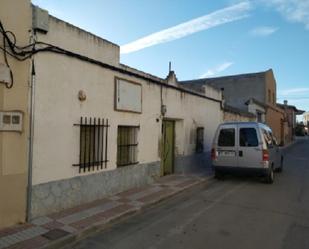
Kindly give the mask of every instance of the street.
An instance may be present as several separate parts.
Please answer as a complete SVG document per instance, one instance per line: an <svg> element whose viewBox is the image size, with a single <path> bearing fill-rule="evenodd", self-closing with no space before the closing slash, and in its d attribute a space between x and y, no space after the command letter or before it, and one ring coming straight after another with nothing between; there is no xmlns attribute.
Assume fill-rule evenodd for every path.
<svg viewBox="0 0 309 249"><path fill-rule="evenodd" d="M285 156L283 173L275 173L275 180L273 184L264 184L261 179L253 177L244 177L228 176L222 181L212 179L202 185L193 188L169 200L165 201L107 229L99 233L90 236L68 247L78 249L86 248L97 249L123 249L188 248L201 248L222 249L227 248L248 249L261 248L266 249L309 248L309 139L300 142L288 150Z"/></svg>

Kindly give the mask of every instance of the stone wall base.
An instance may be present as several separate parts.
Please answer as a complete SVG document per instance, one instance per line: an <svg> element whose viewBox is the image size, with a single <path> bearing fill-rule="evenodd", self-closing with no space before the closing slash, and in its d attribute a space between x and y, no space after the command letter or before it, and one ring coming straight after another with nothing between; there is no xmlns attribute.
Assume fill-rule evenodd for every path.
<svg viewBox="0 0 309 249"><path fill-rule="evenodd" d="M31 216L33 218L76 206L127 190L131 188L140 187L151 183L160 176L160 162L153 162L151 163L134 165L118 168L114 170L96 173L89 175L76 177L68 179L56 181L35 185L33 186Z"/></svg>

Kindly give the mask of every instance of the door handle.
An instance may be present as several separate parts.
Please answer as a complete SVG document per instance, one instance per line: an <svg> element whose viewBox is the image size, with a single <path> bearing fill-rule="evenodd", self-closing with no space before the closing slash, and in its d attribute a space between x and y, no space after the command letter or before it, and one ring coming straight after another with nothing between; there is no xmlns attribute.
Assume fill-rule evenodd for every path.
<svg viewBox="0 0 309 249"><path fill-rule="evenodd" d="M242 157L243 155L243 151L239 151L239 156Z"/></svg>

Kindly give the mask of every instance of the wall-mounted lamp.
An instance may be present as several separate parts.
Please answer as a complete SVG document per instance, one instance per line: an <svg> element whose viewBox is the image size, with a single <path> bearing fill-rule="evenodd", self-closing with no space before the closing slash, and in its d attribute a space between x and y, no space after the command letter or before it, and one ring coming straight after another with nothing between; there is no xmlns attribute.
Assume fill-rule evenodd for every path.
<svg viewBox="0 0 309 249"><path fill-rule="evenodd" d="M82 90L81 89L78 93L78 99L81 101L85 101L86 99L86 93Z"/></svg>

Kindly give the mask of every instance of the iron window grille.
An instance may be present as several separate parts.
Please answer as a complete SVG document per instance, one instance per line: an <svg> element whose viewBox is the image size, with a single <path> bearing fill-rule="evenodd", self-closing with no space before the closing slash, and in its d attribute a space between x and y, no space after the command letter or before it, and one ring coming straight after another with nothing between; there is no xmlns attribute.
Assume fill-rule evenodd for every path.
<svg viewBox="0 0 309 249"><path fill-rule="evenodd" d="M131 165L139 163L138 162L137 157L138 149L138 145L137 138L139 126L118 126L117 147L117 166L119 167Z"/></svg>
<svg viewBox="0 0 309 249"><path fill-rule="evenodd" d="M108 130L109 128L108 119L94 118L80 117L80 124L73 124L80 127L80 144L79 159L79 163L72 165L78 167L80 172L92 171L102 169L107 167L108 157L107 153L108 147Z"/></svg>

